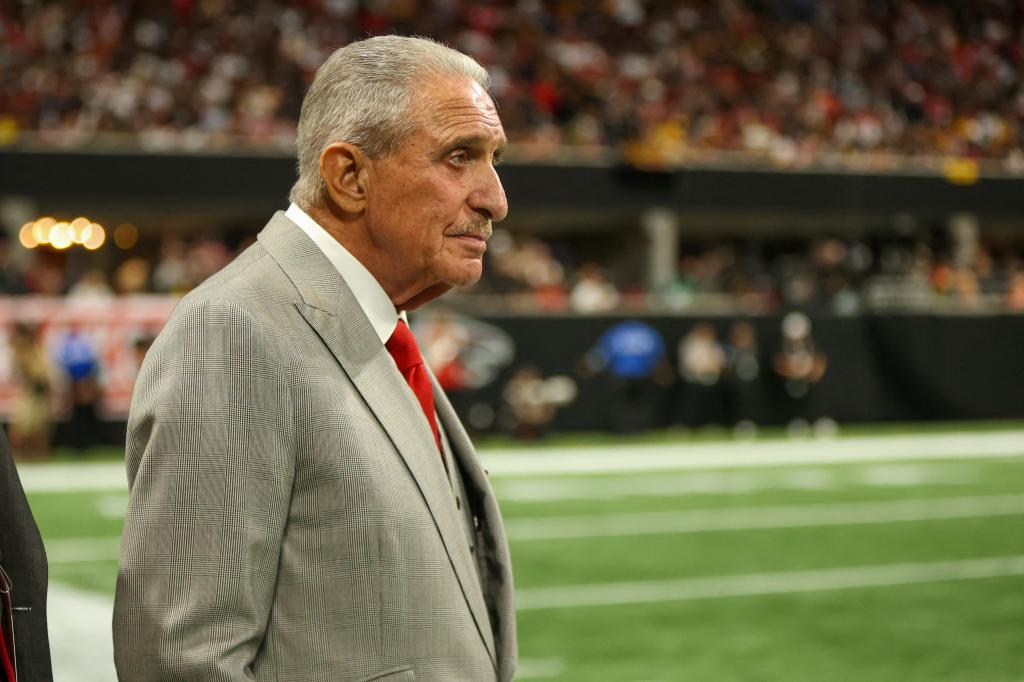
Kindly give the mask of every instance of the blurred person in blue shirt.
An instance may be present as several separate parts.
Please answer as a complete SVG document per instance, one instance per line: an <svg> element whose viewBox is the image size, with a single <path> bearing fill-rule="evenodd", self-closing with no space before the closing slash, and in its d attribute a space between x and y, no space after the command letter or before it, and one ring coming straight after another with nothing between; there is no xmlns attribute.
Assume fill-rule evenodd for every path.
<svg viewBox="0 0 1024 682"><path fill-rule="evenodd" d="M70 419L64 426L65 436L59 440L76 449L84 449L105 441L104 435L105 425L101 422L97 413L97 408L101 400L100 367L98 355L93 343L80 328L72 327L59 339L56 348L57 362L68 378L71 403Z"/></svg>
<svg viewBox="0 0 1024 682"><path fill-rule="evenodd" d="M638 320L629 320L618 323L604 332L595 345L584 358L584 374L591 375L600 373L604 376L609 397L608 423L616 432L640 431L651 427L655 421L656 410L663 386L671 380L671 371L667 365L665 345L661 335L653 327Z"/></svg>

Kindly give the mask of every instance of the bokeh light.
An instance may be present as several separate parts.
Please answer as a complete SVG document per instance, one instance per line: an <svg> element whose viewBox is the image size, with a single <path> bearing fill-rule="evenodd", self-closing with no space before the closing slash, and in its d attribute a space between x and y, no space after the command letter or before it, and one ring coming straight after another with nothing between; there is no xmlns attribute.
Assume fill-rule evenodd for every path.
<svg viewBox="0 0 1024 682"><path fill-rule="evenodd" d="M106 237L104 228L99 223L91 223L88 227L88 234L83 242L83 246L89 250L94 250L98 249L104 244Z"/></svg>
<svg viewBox="0 0 1024 682"><path fill-rule="evenodd" d="M38 244L45 244L49 243L49 235L50 229L57 221L51 217L43 217L35 221L32 229L34 241Z"/></svg>
<svg viewBox="0 0 1024 682"><path fill-rule="evenodd" d="M38 246L38 242L34 236L33 231L34 222L31 221L24 224L19 233L19 240L23 247L30 249Z"/></svg>
<svg viewBox="0 0 1024 682"><path fill-rule="evenodd" d="M82 244L86 237L85 233L91 222L88 218L83 217L77 217L70 223L72 234L72 241L76 244Z"/></svg>
<svg viewBox="0 0 1024 682"><path fill-rule="evenodd" d="M115 228L113 236L114 242L118 248L125 250L132 248L138 242L138 229L132 224L128 223L124 223Z"/></svg>
<svg viewBox="0 0 1024 682"><path fill-rule="evenodd" d="M49 231L49 242L55 249L62 250L68 248L73 244L72 228L68 222L61 221L54 224Z"/></svg>
<svg viewBox="0 0 1024 682"><path fill-rule="evenodd" d="M106 242L106 231L101 225L81 215L70 221L60 220L50 216L45 216L23 224L19 232L19 242L25 249L33 249L43 245L48 245L57 250L64 250L79 244L89 250L99 249ZM138 241L138 232L134 225L124 223L117 229L121 232L116 241L121 248L131 248Z"/></svg>

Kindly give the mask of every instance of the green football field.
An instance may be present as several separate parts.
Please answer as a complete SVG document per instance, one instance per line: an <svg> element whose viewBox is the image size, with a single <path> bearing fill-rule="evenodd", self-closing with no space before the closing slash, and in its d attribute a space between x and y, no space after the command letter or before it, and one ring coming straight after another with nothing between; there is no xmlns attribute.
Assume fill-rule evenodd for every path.
<svg viewBox="0 0 1024 682"><path fill-rule="evenodd" d="M863 434L824 441L771 439L748 442L664 439L485 450L483 456L503 508L511 540L519 605L520 679L628 681L673 680L877 680L1024 681L1024 430L1004 429ZM109 619L119 534L127 498L119 462L22 466L24 480L50 555L54 662L67 680L112 680L112 672L99 661L109 649ZM97 644L69 643L84 633Z"/></svg>

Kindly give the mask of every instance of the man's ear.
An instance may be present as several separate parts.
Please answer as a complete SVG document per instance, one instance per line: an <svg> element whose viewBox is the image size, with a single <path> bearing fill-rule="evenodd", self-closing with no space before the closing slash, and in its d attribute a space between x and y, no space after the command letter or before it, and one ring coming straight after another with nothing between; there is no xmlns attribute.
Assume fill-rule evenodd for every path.
<svg viewBox="0 0 1024 682"><path fill-rule="evenodd" d="M367 158L358 147L346 142L337 142L326 147L321 154L319 170L329 195L334 203L346 213L360 213L365 209L367 200Z"/></svg>

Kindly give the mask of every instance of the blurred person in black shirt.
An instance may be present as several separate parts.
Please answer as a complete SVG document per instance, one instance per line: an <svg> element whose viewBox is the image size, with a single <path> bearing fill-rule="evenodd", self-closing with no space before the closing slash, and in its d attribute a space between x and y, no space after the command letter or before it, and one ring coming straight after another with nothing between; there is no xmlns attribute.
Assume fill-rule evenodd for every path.
<svg viewBox="0 0 1024 682"><path fill-rule="evenodd" d="M812 334L811 320L802 312L791 312L784 317L782 323L782 339L780 348L774 359L775 374L781 379L791 429L805 430L810 422L823 416L819 414L813 400L814 389L824 376L827 366L827 357L817 350Z"/></svg>
<svg viewBox="0 0 1024 682"><path fill-rule="evenodd" d="M725 346L726 366L727 370L724 377L726 411L728 423L736 429L738 434L752 432L763 418L760 407L763 403L763 383L762 370L756 331L752 322L740 320L733 323L730 329L728 340Z"/></svg>

